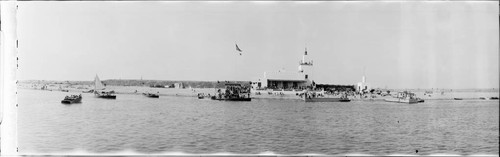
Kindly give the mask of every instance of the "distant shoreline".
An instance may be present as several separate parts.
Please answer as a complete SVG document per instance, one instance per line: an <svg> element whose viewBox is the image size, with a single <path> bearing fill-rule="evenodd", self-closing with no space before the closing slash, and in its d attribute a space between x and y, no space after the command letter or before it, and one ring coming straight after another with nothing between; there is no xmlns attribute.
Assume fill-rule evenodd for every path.
<svg viewBox="0 0 500 157"><path fill-rule="evenodd" d="M205 81L183 80L147 80L125 79L109 79L107 80L103 80L102 82L108 85L115 86L148 86L146 87L157 85L163 86L167 86L172 85L176 83L182 83L185 88L224 88L224 84L227 81L233 83L239 83L245 85L249 85L251 81L230 81L226 80L214 81ZM414 91L430 91L459 92L499 92L499 88L458 88L454 89L446 88L386 88L378 88L378 89L394 91L401 91L405 90ZM71 81L49 80L20 80L19 83L30 84L58 84L85 85L92 85L94 81Z"/></svg>

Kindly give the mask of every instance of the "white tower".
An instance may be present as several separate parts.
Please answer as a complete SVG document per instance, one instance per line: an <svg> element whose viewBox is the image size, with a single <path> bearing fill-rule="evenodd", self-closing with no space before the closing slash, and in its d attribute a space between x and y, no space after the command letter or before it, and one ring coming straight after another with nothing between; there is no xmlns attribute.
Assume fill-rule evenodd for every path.
<svg viewBox="0 0 500 157"><path fill-rule="evenodd" d="M366 82L365 70L365 67L363 73L363 74L361 82L358 82L357 87L356 91L357 90L359 92L365 91L369 91L371 90L371 86L370 84Z"/></svg>
<svg viewBox="0 0 500 157"><path fill-rule="evenodd" d="M304 52L302 60L299 63L299 68L298 66L299 73L303 74L304 75L304 79L306 79L310 80L311 78L310 73L311 75L312 70L313 62L312 60L308 61L306 57L307 57L307 48L305 48L305 52Z"/></svg>

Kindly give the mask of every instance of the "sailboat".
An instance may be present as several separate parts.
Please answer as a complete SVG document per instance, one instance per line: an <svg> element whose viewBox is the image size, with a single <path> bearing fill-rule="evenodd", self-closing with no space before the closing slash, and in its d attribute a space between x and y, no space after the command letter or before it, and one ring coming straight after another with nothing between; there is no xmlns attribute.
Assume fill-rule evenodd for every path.
<svg viewBox="0 0 500 157"><path fill-rule="evenodd" d="M99 98L112 99L116 99L116 95L112 94L115 92L109 91L105 91L104 92L105 88L104 86L97 75L96 76L94 82L94 94ZM101 90L102 90L104 91L100 91Z"/></svg>

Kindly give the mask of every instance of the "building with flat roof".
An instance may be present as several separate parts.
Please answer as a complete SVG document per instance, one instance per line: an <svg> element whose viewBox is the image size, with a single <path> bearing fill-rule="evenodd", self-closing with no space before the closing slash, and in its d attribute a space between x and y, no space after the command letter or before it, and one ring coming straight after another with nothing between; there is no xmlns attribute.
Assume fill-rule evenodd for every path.
<svg viewBox="0 0 500 157"><path fill-rule="evenodd" d="M359 91L365 89L369 91L371 89L369 84L365 82L365 78L363 75L363 81L357 85L346 85L324 84L316 84L313 79L311 75L313 70L313 61L308 59L308 53L306 48L303 55L301 60L299 62L298 71L292 72L288 72L281 70L271 73L266 73L265 71L263 77L251 83L253 90L260 90L269 89L281 91L300 91L306 89L320 90L331 91Z"/></svg>
<svg viewBox="0 0 500 157"><path fill-rule="evenodd" d="M301 89L305 89L312 86L313 82L310 75L312 71L313 61L307 59L307 48L306 48L302 58L299 62L298 71L296 72L288 72L281 70L272 73L268 73L264 72L264 76L260 79L258 81L252 82L252 88L257 89L271 89L286 90Z"/></svg>

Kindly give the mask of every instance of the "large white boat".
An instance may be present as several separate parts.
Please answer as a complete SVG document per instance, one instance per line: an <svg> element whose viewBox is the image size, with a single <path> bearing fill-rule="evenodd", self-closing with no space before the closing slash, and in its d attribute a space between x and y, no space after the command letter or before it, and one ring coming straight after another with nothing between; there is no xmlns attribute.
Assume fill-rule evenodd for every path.
<svg viewBox="0 0 500 157"><path fill-rule="evenodd" d="M406 103L412 104L413 103L424 102L421 99L417 98L415 94L407 91L403 91L405 92L399 92L394 98L384 99L385 101L389 102Z"/></svg>

